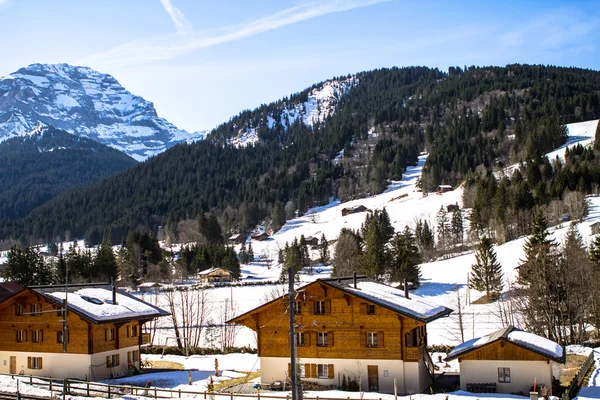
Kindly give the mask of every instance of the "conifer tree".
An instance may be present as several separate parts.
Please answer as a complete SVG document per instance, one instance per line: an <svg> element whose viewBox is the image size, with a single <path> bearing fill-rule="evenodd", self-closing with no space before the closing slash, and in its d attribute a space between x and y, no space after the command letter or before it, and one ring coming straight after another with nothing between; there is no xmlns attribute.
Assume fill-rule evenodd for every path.
<svg viewBox="0 0 600 400"><path fill-rule="evenodd" d="M93 262L93 275L89 278L95 279L116 281L117 277L118 267L116 258L111 245L110 240L104 240L100 246L97 254Z"/></svg>
<svg viewBox="0 0 600 400"><path fill-rule="evenodd" d="M238 257L241 263L243 264L247 264L249 262L248 251L247 253L245 242L243 242L240 247L240 249L238 253Z"/></svg>
<svg viewBox="0 0 600 400"><path fill-rule="evenodd" d="M590 259L596 266L600 267L600 235L596 235L593 240L590 244L589 249L589 255Z"/></svg>
<svg viewBox="0 0 600 400"><path fill-rule="evenodd" d="M500 263L498 262L497 257L490 239L484 236L481 240L475 255L476 261L472 266L470 281L470 287L480 291L484 291L488 299L493 299L498 297L502 290L503 284L503 275Z"/></svg>
<svg viewBox="0 0 600 400"><path fill-rule="evenodd" d="M284 207L281 201L277 200L273 206L272 217L272 229L274 233L280 230L282 226L286 223L286 217Z"/></svg>
<svg viewBox="0 0 600 400"><path fill-rule="evenodd" d="M463 242L464 230L462 213L460 209L454 211L452 216L451 225L453 240L455 245L464 243Z"/></svg>
<svg viewBox="0 0 600 400"><path fill-rule="evenodd" d="M391 242L391 249L390 278L393 281L402 283L405 278L414 287L418 287L419 283L420 271L419 263L421 262L421 258L415 238L410 228L406 226L403 232L395 235Z"/></svg>
<svg viewBox="0 0 600 400"><path fill-rule="evenodd" d="M332 276L336 277L349 276L354 272L358 272L361 268L361 253L360 236L352 230L346 228L342 228L335 245L333 261L332 262L333 267Z"/></svg>
<svg viewBox="0 0 600 400"><path fill-rule="evenodd" d="M325 233L323 233L320 240L319 247L320 263L324 265L328 264L330 259L329 248L329 244L324 234Z"/></svg>
<svg viewBox="0 0 600 400"><path fill-rule="evenodd" d="M595 133L594 148L595 150L600 151L600 120L597 125L596 131Z"/></svg>
<svg viewBox="0 0 600 400"><path fill-rule="evenodd" d="M252 244L251 241L248 245L247 256L247 263L250 263L254 261L254 253L253 251Z"/></svg>
<svg viewBox="0 0 600 400"><path fill-rule="evenodd" d="M436 216L437 241L438 245L440 251L445 252L448 244L448 240L450 231L448 224L448 220L447 213L443 206L441 206Z"/></svg>
<svg viewBox="0 0 600 400"><path fill-rule="evenodd" d="M536 273L535 266L538 262L544 264L546 260L544 260L550 256L551 249L556 246L554 241L549 238L548 224L543 212L540 208L536 213L533 224L532 235L525 241L524 248L526 257L519 267L519 280L523 283L530 283L531 280Z"/></svg>
<svg viewBox="0 0 600 400"><path fill-rule="evenodd" d="M373 217L370 221L364 235L365 249L362 258L362 270L364 274L373 279L378 279L384 272L388 255L386 247L386 242L381 231L381 226L377 220Z"/></svg>

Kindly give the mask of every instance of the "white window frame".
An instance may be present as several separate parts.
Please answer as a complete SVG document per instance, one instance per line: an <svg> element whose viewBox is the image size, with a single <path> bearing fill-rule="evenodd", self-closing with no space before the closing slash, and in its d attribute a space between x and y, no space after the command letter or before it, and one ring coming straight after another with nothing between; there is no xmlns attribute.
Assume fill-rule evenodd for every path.
<svg viewBox="0 0 600 400"><path fill-rule="evenodd" d="M21 304L16 304L16 308L15 313L16 316L23 316L23 305Z"/></svg>
<svg viewBox="0 0 600 400"><path fill-rule="evenodd" d="M328 347L328 332L317 332L317 346L322 347Z"/></svg>
<svg viewBox="0 0 600 400"><path fill-rule="evenodd" d="M294 306L294 313L297 314L302 314L302 301L295 301Z"/></svg>
<svg viewBox="0 0 600 400"><path fill-rule="evenodd" d="M501 383L511 383L511 378L510 367L498 367L498 382Z"/></svg>
<svg viewBox="0 0 600 400"><path fill-rule="evenodd" d="M367 335L367 347L375 348L378 347L378 336L377 332L368 332Z"/></svg>
<svg viewBox="0 0 600 400"><path fill-rule="evenodd" d="M324 379L328 379L329 377L328 368L328 364L317 364L317 378Z"/></svg>
<svg viewBox="0 0 600 400"><path fill-rule="evenodd" d="M41 343L42 341L43 335L42 330L33 330L32 333L32 342L35 343Z"/></svg>
<svg viewBox="0 0 600 400"><path fill-rule="evenodd" d="M304 332L296 332L296 346L298 347L302 347L306 345Z"/></svg>
<svg viewBox="0 0 600 400"><path fill-rule="evenodd" d="M315 314L317 315L321 315L326 314L326 302L323 300L319 301L316 301L315 304Z"/></svg>
<svg viewBox="0 0 600 400"><path fill-rule="evenodd" d="M16 341L19 342L26 342L26 336L27 338L26 331L24 330L17 330L16 337Z"/></svg>
<svg viewBox="0 0 600 400"><path fill-rule="evenodd" d="M42 369L41 366L42 357L31 357L31 368L29 369Z"/></svg>
<svg viewBox="0 0 600 400"><path fill-rule="evenodd" d="M306 373L305 364L299 364L299 374L300 378L304 378L306 377Z"/></svg>

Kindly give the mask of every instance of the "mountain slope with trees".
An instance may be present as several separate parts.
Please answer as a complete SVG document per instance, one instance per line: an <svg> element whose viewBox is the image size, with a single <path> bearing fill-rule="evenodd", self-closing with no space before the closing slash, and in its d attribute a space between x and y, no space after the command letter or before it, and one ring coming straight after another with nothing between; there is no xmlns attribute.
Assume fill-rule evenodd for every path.
<svg viewBox="0 0 600 400"><path fill-rule="evenodd" d="M25 217L29 212L62 192L87 185L136 164L135 160L121 152L87 138L79 137L51 127L44 127L27 136L12 138L0 144L0 221Z"/></svg>
<svg viewBox="0 0 600 400"><path fill-rule="evenodd" d="M204 142L177 146L141 164L85 189L58 197L21 220L0 225L0 237L36 243L62 239L67 231L78 237L85 236L89 243L99 243L103 237L110 237L113 243L120 242L131 229L144 228L176 240L189 224L205 212L215 215L225 232L246 232L265 220L267 228L282 226L282 211L288 219L296 213L303 215L311 206L327 204L332 196L347 200L380 193L390 181L400 179L407 166L416 163L420 151L430 152L420 185L428 191L443 183L455 184L465 179L470 172L498 168L509 163L529 160L564 142L567 133L559 127L564 123L596 118L600 115L600 72L581 69L517 65L503 67L450 68L448 75L436 69L415 67L374 70L353 75L356 82L337 102L335 111L322 120L307 125L301 118L281 124L281 115L291 104L304 102L313 87L281 101L243 112L215 129ZM243 147L229 144L241 129L255 129L260 141Z"/></svg>

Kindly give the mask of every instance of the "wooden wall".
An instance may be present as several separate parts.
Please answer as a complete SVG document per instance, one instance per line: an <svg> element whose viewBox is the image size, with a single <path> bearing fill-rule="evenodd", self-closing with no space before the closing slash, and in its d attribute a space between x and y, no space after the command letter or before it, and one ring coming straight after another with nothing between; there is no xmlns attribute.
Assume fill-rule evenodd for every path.
<svg viewBox="0 0 600 400"><path fill-rule="evenodd" d="M515 360L526 361L530 360L535 361L549 361L548 358L504 340L499 340L459 357L459 361L466 360Z"/></svg>
<svg viewBox="0 0 600 400"><path fill-rule="evenodd" d="M52 303L32 291L26 290L3 303L0 312L0 350L9 351L31 351L57 353L63 353L63 344L58 342L57 333L63 329L62 316L59 312L46 312L61 309L60 305ZM138 345L140 343L141 327L140 321L134 321L123 324L93 324L83 319L72 311L68 313L68 353L85 354L90 354ZM24 314L30 313L32 304L40 304L42 313L34 315L16 315L17 304L21 305ZM22 342L17 342L17 334L18 330L26 330L26 339ZM106 336L106 329L115 329L115 340L109 341ZM41 331L41 341L37 343L33 342L33 331ZM137 336L132 336L131 326L137 326Z"/></svg>
<svg viewBox="0 0 600 400"><path fill-rule="evenodd" d="M367 309L369 302L347 294L336 288L320 283L316 283L307 287L303 294L299 295L301 312L296 315L296 332L305 332L305 346L297 346L297 356L303 358L380 359L406 359L406 348L405 339L407 333L416 331L423 336L426 332L424 323L400 315L382 307L375 305L374 314L368 314ZM241 323L257 331L257 338L259 355L265 357L284 357L289 355L289 315L286 311L288 303L286 299L271 304L246 317ZM317 346L317 336L318 332L327 332L330 344L326 347ZM367 336L369 332L377 333L378 347L367 347ZM315 314L315 302L326 300L325 314ZM421 340L421 347L425 346L425 340Z"/></svg>

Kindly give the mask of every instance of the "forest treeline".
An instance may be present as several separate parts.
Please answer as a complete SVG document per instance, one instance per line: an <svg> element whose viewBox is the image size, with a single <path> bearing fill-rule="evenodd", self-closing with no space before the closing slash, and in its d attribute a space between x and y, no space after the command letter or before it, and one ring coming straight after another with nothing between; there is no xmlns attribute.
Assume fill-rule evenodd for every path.
<svg viewBox="0 0 600 400"><path fill-rule="evenodd" d="M567 140L563 124L600 117L600 73L584 69L518 65L503 67L452 67L447 74L435 69L420 67L383 69L359 73L354 76L356 83L339 101L335 112L323 122L308 126L299 120L282 124L283 110L291 104L305 101L311 88L283 100L242 113L216 128L206 141L179 146L82 190L68 192L35 209L24 219L0 223L0 238L13 240L22 245L84 237L90 245L109 240L120 243L131 230L144 230L176 242L186 231L186 221L196 220L203 212L215 216L224 233L246 232L263 221L273 232L288 218L305 213L309 207L326 204L333 196L345 200L380 193L391 180L400 179L407 166L416 163L419 152L427 150L429 154L420 184L426 192L443 183L455 184L482 170L496 169L513 162L530 162ZM261 140L256 144L238 148L227 143L240 129L255 128Z"/></svg>

